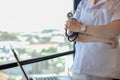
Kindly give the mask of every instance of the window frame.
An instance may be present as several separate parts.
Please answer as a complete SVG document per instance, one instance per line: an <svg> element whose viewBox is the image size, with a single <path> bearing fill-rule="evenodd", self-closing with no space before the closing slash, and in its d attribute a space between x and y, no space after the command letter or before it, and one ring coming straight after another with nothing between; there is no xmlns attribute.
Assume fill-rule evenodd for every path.
<svg viewBox="0 0 120 80"><path fill-rule="evenodd" d="M52 55L50 55L38 58L35 58L27 60L20 61L21 65L23 65L35 63L41 61L47 60L59 57L71 54L72 54L76 55L74 54L75 52L75 43L74 41L73 51L69 51L65 52ZM18 62L14 62L12 63L4 64L0 65L0 70L2 70L12 68L18 66L17 63ZM73 10L74 12L77 8L78 3L82 0L73 0Z"/></svg>

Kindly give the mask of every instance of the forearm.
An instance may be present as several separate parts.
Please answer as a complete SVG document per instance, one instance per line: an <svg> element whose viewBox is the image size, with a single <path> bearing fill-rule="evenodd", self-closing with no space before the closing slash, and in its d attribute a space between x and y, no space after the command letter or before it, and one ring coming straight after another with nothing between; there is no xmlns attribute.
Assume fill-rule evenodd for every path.
<svg viewBox="0 0 120 80"><path fill-rule="evenodd" d="M120 21L114 21L114 22L104 25L100 25L92 26L88 25L87 28L87 29L85 33L86 34L88 34L93 36L102 38L106 38L110 39L115 37L119 35L120 33Z"/></svg>
<svg viewBox="0 0 120 80"><path fill-rule="evenodd" d="M79 35L76 40L76 41L83 42L97 42L108 43L108 41L109 39L100 38L89 35L84 35L79 33Z"/></svg>
<svg viewBox="0 0 120 80"><path fill-rule="evenodd" d="M118 43L116 39L108 39L100 38L88 35L79 34L79 35L76 40L76 41L81 42L99 42L107 44L111 44L111 45L114 49Z"/></svg>

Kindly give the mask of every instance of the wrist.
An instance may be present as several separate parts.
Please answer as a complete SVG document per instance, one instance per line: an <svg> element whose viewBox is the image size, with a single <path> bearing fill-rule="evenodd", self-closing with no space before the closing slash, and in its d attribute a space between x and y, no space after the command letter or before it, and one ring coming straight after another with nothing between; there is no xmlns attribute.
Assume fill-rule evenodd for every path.
<svg viewBox="0 0 120 80"><path fill-rule="evenodd" d="M81 33L86 33L87 30L87 26L85 25L81 25L80 30Z"/></svg>

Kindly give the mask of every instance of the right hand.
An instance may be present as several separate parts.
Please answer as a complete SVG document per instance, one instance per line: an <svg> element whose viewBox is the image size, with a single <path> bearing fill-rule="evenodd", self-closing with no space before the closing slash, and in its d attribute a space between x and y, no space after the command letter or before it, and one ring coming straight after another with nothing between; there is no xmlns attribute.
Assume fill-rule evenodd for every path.
<svg viewBox="0 0 120 80"><path fill-rule="evenodd" d="M80 29L82 25L80 22L70 19L66 21L65 28L66 29L73 32L80 32Z"/></svg>

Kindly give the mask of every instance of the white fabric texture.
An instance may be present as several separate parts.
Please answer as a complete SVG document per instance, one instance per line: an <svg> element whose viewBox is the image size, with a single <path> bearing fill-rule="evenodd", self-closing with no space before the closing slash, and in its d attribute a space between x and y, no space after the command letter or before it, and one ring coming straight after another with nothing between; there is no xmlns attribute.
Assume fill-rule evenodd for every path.
<svg viewBox="0 0 120 80"><path fill-rule="evenodd" d="M120 80L120 49L119 47L115 48L111 48L113 47L109 44L106 44L98 42L76 42L75 48L76 50L73 66L72 65L71 71L74 73L81 73L91 75L103 77L115 78L119 78ZM74 15L74 18L78 19L77 20L83 24L88 25L101 25L110 23L112 21L116 20L120 20L120 0L99 0L101 1L94 5L93 4L93 0L82 0L79 4L77 9Z"/></svg>
<svg viewBox="0 0 120 80"><path fill-rule="evenodd" d="M93 76L81 74L72 74L72 76L73 80L112 80L112 78L106 78Z"/></svg>

